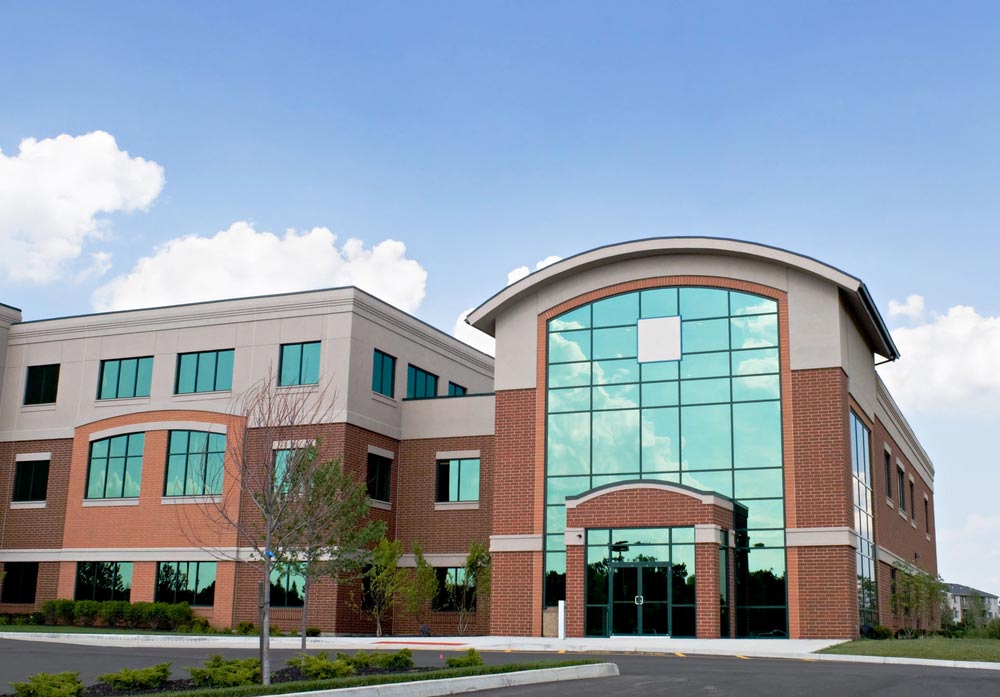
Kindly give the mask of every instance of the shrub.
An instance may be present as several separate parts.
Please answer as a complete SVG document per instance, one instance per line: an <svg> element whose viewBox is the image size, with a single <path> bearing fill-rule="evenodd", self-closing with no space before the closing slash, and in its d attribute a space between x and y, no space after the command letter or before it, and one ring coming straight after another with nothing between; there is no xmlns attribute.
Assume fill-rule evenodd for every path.
<svg viewBox="0 0 1000 697"><path fill-rule="evenodd" d="M171 629L176 629L185 625L190 625L194 618L193 611L187 602L166 605L167 623Z"/></svg>
<svg viewBox="0 0 1000 697"><path fill-rule="evenodd" d="M306 631L307 637L317 637L321 636L321 629L317 627L308 627Z"/></svg>
<svg viewBox="0 0 1000 697"><path fill-rule="evenodd" d="M39 611L35 611L30 614L31 624L36 625L41 625L45 624L45 614Z"/></svg>
<svg viewBox="0 0 1000 697"><path fill-rule="evenodd" d="M886 640L892 638L893 634L889 628L882 625L876 625L871 631L869 637L874 640Z"/></svg>
<svg viewBox="0 0 1000 697"><path fill-rule="evenodd" d="M11 620L10 616L6 615L0 615L0 626L6 626L10 624Z"/></svg>
<svg viewBox="0 0 1000 697"><path fill-rule="evenodd" d="M75 603L74 613L75 619L79 619L84 626L93 626L99 614L100 608L100 603L93 600L83 600Z"/></svg>
<svg viewBox="0 0 1000 697"><path fill-rule="evenodd" d="M339 656L334 660L330 660L326 652L321 652L315 655L309 655L305 654L288 660L289 665L297 667L310 679L326 679L346 677L355 674L355 669L353 665Z"/></svg>
<svg viewBox="0 0 1000 697"><path fill-rule="evenodd" d="M226 659L217 654L210 657L203 668L188 668L189 672L195 685L203 687L232 687L255 684L259 682L261 677L261 667L259 659Z"/></svg>
<svg viewBox="0 0 1000 697"><path fill-rule="evenodd" d="M57 619L61 624L72 625L75 619L75 609L76 601L64 599L55 600L56 605L55 610Z"/></svg>
<svg viewBox="0 0 1000 697"><path fill-rule="evenodd" d="M272 624L269 627L270 635L276 637L280 637L284 635L280 627L276 625Z"/></svg>
<svg viewBox="0 0 1000 697"><path fill-rule="evenodd" d="M339 652L337 655L338 660L342 660L348 662L354 667L359 669L363 669L372 667L373 655L363 650L358 650L353 656Z"/></svg>
<svg viewBox="0 0 1000 697"><path fill-rule="evenodd" d="M80 697L83 693L83 686L79 679L79 672L63 672L58 674L39 673L29 677L28 682L12 682L16 697Z"/></svg>
<svg viewBox="0 0 1000 697"><path fill-rule="evenodd" d="M1000 640L1000 618L993 620L983 628L984 636L987 638Z"/></svg>
<svg viewBox="0 0 1000 697"><path fill-rule="evenodd" d="M209 633L212 629L209 622L206 618L195 616L197 617L192 617L190 621L184 624L180 625L177 629L182 632L189 633L194 633L198 634Z"/></svg>
<svg viewBox="0 0 1000 697"><path fill-rule="evenodd" d="M148 607L152 604L147 602L137 602L125 605L123 619L127 627L133 629L146 623L147 619Z"/></svg>
<svg viewBox="0 0 1000 697"><path fill-rule="evenodd" d="M380 652L373 655L371 662L373 666L387 670L394 671L401 671L413 668L414 664L411 650L405 648L397 652Z"/></svg>
<svg viewBox="0 0 1000 697"><path fill-rule="evenodd" d="M43 615L45 624L53 625L56 624L58 617L58 604L56 600L47 600L42 603L40 609L42 615Z"/></svg>
<svg viewBox="0 0 1000 697"><path fill-rule="evenodd" d="M170 621L171 605L166 603L158 602L153 603L147 603L144 615L145 622L151 630L156 630L169 627Z"/></svg>
<svg viewBox="0 0 1000 697"><path fill-rule="evenodd" d="M253 622L244 620L238 623L235 629L236 633L245 636L257 634L256 628Z"/></svg>
<svg viewBox="0 0 1000 697"><path fill-rule="evenodd" d="M100 615L104 622L108 627L115 628L125 619L129 608L129 603L126 601L103 601L100 605Z"/></svg>
<svg viewBox="0 0 1000 697"><path fill-rule="evenodd" d="M164 685L169 678L171 663L164 663L141 669L130 669L126 668L114 673L103 674L98 676L98 681L107 685L117 691L131 691L158 688Z"/></svg>
<svg viewBox="0 0 1000 697"><path fill-rule="evenodd" d="M446 665L451 668L456 668L478 666L483 665L483 661L481 656L474 648L470 648L467 652L457 657L449 658L445 661Z"/></svg>

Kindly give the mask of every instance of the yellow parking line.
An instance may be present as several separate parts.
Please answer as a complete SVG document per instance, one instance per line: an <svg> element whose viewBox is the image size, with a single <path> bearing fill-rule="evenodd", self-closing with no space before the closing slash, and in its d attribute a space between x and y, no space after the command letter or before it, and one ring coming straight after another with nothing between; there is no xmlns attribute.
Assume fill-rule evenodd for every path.
<svg viewBox="0 0 1000 697"><path fill-rule="evenodd" d="M683 653L679 652L675 652L675 655L679 657L685 657L687 656Z"/></svg>
<svg viewBox="0 0 1000 697"><path fill-rule="evenodd" d="M749 657L741 655L737 655L737 658L745 660L749 660Z"/></svg>

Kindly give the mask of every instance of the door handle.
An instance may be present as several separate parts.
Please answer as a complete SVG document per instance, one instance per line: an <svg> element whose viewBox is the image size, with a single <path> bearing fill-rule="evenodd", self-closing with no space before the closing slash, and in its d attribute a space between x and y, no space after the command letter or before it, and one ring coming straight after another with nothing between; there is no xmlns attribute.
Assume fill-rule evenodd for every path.
<svg viewBox="0 0 1000 697"><path fill-rule="evenodd" d="M635 596L634 601L635 605L639 606L643 605L644 601L644 597L640 595L636 595L638 596Z"/></svg>

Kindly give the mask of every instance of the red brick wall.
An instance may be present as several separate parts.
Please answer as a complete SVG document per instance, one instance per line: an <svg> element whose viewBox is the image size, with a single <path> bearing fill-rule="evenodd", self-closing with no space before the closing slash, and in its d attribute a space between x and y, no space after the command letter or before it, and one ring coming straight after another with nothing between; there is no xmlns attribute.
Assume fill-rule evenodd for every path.
<svg viewBox="0 0 1000 697"><path fill-rule="evenodd" d="M2 509L0 516L0 549L57 549L61 547L64 529L72 452L73 439L55 439L51 440L16 441L0 443L0 502ZM16 466L15 459L17 454L51 452L45 509L11 509Z"/></svg>
<svg viewBox="0 0 1000 697"><path fill-rule="evenodd" d="M789 564L795 564L799 581L795 590L799 598L801 613L796 638L856 638L858 630L858 614L856 568L856 551L851 546L837 547L801 547L788 549Z"/></svg>

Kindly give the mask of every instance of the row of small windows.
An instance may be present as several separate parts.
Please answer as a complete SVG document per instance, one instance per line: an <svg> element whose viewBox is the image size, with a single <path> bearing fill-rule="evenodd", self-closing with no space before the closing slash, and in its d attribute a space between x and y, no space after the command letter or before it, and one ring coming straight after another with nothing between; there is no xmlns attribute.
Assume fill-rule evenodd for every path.
<svg viewBox="0 0 1000 697"><path fill-rule="evenodd" d="M911 522L915 523L917 519L917 505L914 480L910 480L908 484L909 496L907 500L907 480L904 468L898 464L895 469L896 489L896 495L895 504L901 514L905 514L907 510L907 501L909 501ZM890 452L886 451L884 453L886 498L890 503L893 499L893 469ZM929 501L926 497L923 502L923 509L925 525L925 533L930 534L930 516Z"/></svg>
<svg viewBox="0 0 1000 697"><path fill-rule="evenodd" d="M436 461L436 471L435 502L474 502L480 499L480 458L464 458L462 459L442 459ZM368 498L389 503L391 492L391 481L392 459L372 453L368 454L367 474Z"/></svg>
<svg viewBox="0 0 1000 697"><path fill-rule="evenodd" d="M178 354L174 385L174 394L187 394L231 390L235 349L223 349ZM151 356L105 360L101 362L98 381L97 400L105 400L150 396L153 360ZM319 380L320 341L281 345L278 375L278 386L288 386L317 384ZM60 364L28 366L24 399L25 406L56 403Z"/></svg>
<svg viewBox="0 0 1000 697"><path fill-rule="evenodd" d="M222 349L178 354L174 385L174 394L189 394L231 390L235 349ZM97 394L97 400L150 397L153 361L152 356L105 360L101 362ZM278 386L318 385L321 341L281 345L278 372ZM23 405L56 403L60 364L28 366ZM373 364L372 391L395 398L395 372L396 358L375 348ZM411 364L408 368L407 398L413 399L436 397L439 376ZM448 396L461 396L467 394L467 387L449 381Z"/></svg>
<svg viewBox="0 0 1000 697"><path fill-rule="evenodd" d="M395 398L395 377L396 357L375 348L373 358L372 385L372 391L390 398ZM409 363L407 369L407 387L406 398L411 399L419 399L437 397L439 376ZM449 381L448 390L448 396L461 396L467 394L467 388L456 383Z"/></svg>
<svg viewBox="0 0 1000 697"><path fill-rule="evenodd" d="M217 562L173 561L157 563L154 597L155 602L178 603L185 602L194 607L214 607L217 567ZM119 601L130 601L133 577L133 562L77 562L74 596L74 600ZM35 604L39 566L39 562L5 562L4 567L5 574L0 591L0 604ZM438 586L432 605L434 611L452 611L463 607L475 609L475 587L466 588L464 568L435 568ZM274 569L270 577L271 607L303 607L305 577L298 572Z"/></svg>

